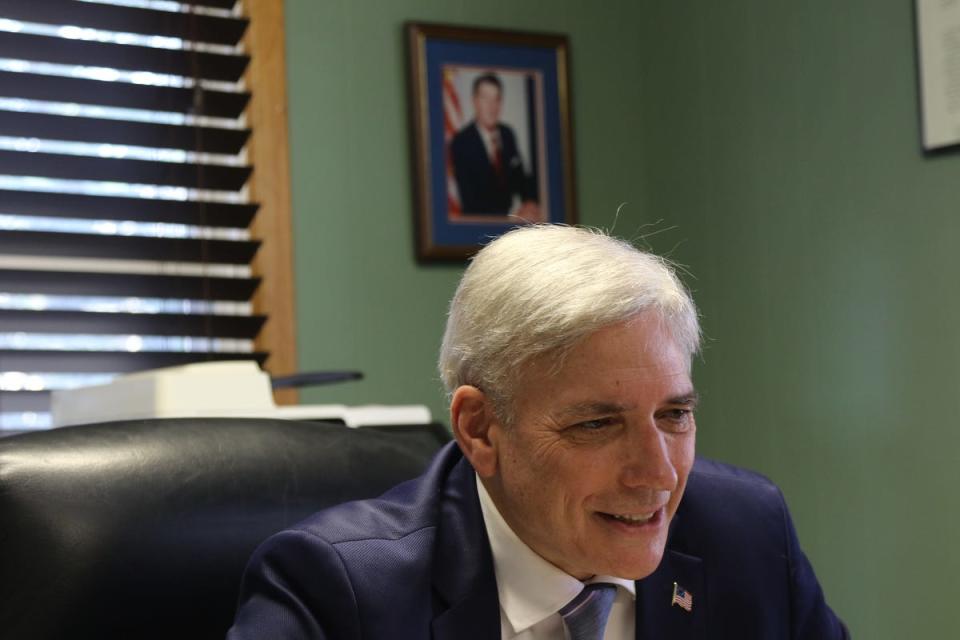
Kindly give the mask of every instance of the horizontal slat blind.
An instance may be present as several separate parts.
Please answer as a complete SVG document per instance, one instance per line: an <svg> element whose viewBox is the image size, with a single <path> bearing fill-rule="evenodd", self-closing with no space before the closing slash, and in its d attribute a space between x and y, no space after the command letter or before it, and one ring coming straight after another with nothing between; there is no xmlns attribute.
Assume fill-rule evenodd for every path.
<svg viewBox="0 0 960 640"><path fill-rule="evenodd" d="M27 59L57 64L73 65L78 60L83 60L83 64L120 70L139 71L190 77L194 75L210 80L235 82L240 79L249 61L249 57L242 55L230 55L211 52L191 52L133 45L126 46L123 57L117 58L114 44L69 39L53 36L25 33L0 33L0 57L16 59Z"/></svg>
<svg viewBox="0 0 960 640"><path fill-rule="evenodd" d="M54 371L58 372L81 373L97 372L113 374L139 371L145 369L187 364L201 360L196 354L177 350L163 351L154 350L124 351L109 351L56 350L0 349L0 359L8 364L16 371L28 370L32 367L37 367L44 372ZM254 359L263 362L267 355L254 352L234 352L226 351L217 354L216 360L245 360ZM173 350L181 346L172 340L168 343ZM197 346L203 346L202 342Z"/></svg>
<svg viewBox="0 0 960 640"><path fill-rule="evenodd" d="M0 309L0 332L18 332L28 327L34 332L70 334L124 334L129 333L174 336L190 335L194 336L213 335L230 338L247 338L257 333L265 320L265 316L203 315L184 313L133 313L125 312L4 310Z"/></svg>
<svg viewBox="0 0 960 640"><path fill-rule="evenodd" d="M89 296L104 296L122 298L141 296L160 298L171 298L182 296L188 300L208 299L212 290L219 300L241 301L250 299L260 282L259 278L231 277L152 275L137 273L108 273L44 270L0 269L0 291L17 294L70 295L79 292Z"/></svg>
<svg viewBox="0 0 960 640"><path fill-rule="evenodd" d="M261 244L247 230L258 210L249 200L247 182L251 174L245 147L251 135L244 112L251 97L242 79L250 60L240 43L248 24L234 0L199 0L189 3L149 0L0 0L0 430L48 427L51 390L107 381L118 374L213 359L253 359L263 363L269 354L255 351L254 340L268 318L253 313L251 299L260 283L249 266Z"/></svg>
<svg viewBox="0 0 960 640"><path fill-rule="evenodd" d="M202 152L222 154L239 154L249 137L250 131L246 129L231 130L208 127L196 127L75 117L66 117L44 114L22 113L5 111L0 113L0 136L12 137L21 135L22 131L30 131L36 136L54 140L148 147L194 148Z"/></svg>
<svg viewBox="0 0 960 640"><path fill-rule="evenodd" d="M199 224L203 222L209 226L247 228L256 212L256 205L247 204L212 202L202 202L191 200L176 201L141 198L107 197L90 195L0 190L0 202L5 210L14 210L23 215L94 219L104 218L189 224Z"/></svg>
<svg viewBox="0 0 960 640"><path fill-rule="evenodd" d="M118 159L77 156L51 153L25 153L21 151L0 151L0 174L97 181L117 181L139 184L153 184L224 190L239 190L245 184L250 172L250 167L239 167L170 162L157 162L122 158Z"/></svg>
<svg viewBox="0 0 960 640"><path fill-rule="evenodd" d="M158 10L124 6L120 3L96 2L85 2L78 0L0 0L0 11L3 17L14 20L72 28L86 28L118 33L130 33L233 46L239 42L247 26L247 20L238 16L208 15L178 11ZM193 2L189 4L169 2L146 3L167 6L175 5L187 10L191 7L218 7L227 11L233 8L233 3L221 2Z"/></svg>
<svg viewBox="0 0 960 640"><path fill-rule="evenodd" d="M5 71L0 70L0 95L8 96L13 95L27 99L85 104L170 112L190 112L200 115L229 118L239 118L249 99L248 94L217 90L129 84L122 85L103 80L63 77L37 73Z"/></svg>
<svg viewBox="0 0 960 640"><path fill-rule="evenodd" d="M19 231L0 231L0 253L7 255L58 255L102 258L147 259L158 260L175 259L185 261L208 261L224 263L249 264L259 244L254 241L201 240L173 238L135 237L119 235L104 235Z"/></svg>

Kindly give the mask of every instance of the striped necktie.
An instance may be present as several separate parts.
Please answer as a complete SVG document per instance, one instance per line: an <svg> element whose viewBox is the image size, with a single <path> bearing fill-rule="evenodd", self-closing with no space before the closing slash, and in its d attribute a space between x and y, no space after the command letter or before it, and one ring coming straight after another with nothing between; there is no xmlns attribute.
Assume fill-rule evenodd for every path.
<svg viewBox="0 0 960 640"><path fill-rule="evenodd" d="M499 132L496 130L490 132L490 138L492 150L492 157L491 162L498 179L502 179L503 175L502 156L501 144Z"/></svg>
<svg viewBox="0 0 960 640"><path fill-rule="evenodd" d="M602 640L610 610L616 594L616 586L608 583L597 583L587 585L576 597L559 611L569 632L571 640Z"/></svg>

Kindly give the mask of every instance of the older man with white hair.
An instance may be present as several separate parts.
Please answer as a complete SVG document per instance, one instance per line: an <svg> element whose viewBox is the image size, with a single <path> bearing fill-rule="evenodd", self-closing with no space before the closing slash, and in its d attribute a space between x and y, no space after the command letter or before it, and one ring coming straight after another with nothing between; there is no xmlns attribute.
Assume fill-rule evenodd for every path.
<svg viewBox="0 0 960 640"><path fill-rule="evenodd" d="M589 640L685 638L831 640L849 636L826 603L812 569L800 548L782 495L770 481L753 473L694 457L696 395L689 370L701 338L696 309L688 293L665 261L597 231L545 225L519 228L491 242L471 262L452 301L440 356L440 373L450 395L450 418L455 441L440 452L422 477L399 486L379 498L337 506L269 539L256 553L246 574L237 620L228 638L555 639Z"/></svg>

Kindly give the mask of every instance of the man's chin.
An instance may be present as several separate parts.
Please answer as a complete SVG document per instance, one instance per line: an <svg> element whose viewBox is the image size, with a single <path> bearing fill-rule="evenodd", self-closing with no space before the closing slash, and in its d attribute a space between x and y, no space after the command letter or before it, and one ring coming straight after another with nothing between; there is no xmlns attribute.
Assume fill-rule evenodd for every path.
<svg viewBox="0 0 960 640"><path fill-rule="evenodd" d="M653 543L653 548L649 547L641 552L635 549L625 550L610 557L608 562L604 563L609 570L596 573L634 581L643 579L654 573L662 562L664 551L664 545Z"/></svg>
<svg viewBox="0 0 960 640"><path fill-rule="evenodd" d="M653 574L659 566L660 562L659 561L654 564L646 566L643 568L639 568L633 571L625 572L627 575L620 575L612 574L616 576L627 580L638 581L646 578Z"/></svg>

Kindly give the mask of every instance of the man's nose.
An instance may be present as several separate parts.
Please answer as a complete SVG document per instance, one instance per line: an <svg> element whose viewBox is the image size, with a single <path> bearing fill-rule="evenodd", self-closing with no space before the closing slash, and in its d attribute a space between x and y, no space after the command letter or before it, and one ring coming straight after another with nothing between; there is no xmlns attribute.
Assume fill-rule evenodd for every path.
<svg viewBox="0 0 960 640"><path fill-rule="evenodd" d="M628 434L622 454L623 458L620 482L628 488L643 488L667 491L674 491L678 482L678 476L671 455L671 450L666 436L658 427L655 421L652 417L642 422L629 425Z"/></svg>

